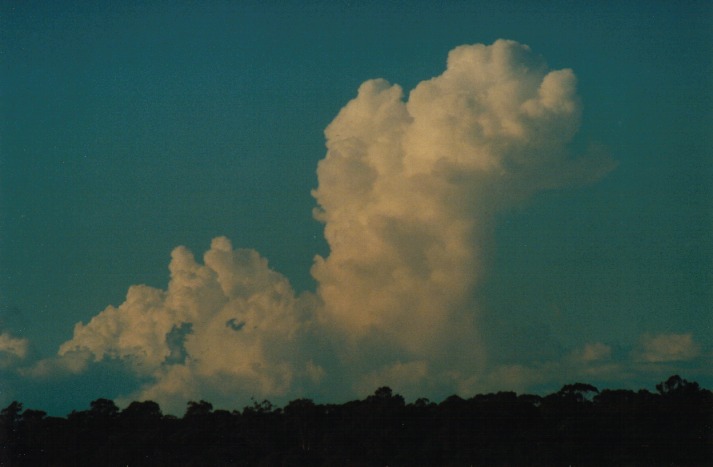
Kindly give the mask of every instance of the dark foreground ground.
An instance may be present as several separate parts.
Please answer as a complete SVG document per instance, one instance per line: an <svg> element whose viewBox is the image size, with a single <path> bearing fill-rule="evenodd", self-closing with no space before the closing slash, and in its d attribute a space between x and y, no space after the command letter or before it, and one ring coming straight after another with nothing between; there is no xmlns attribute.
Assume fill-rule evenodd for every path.
<svg viewBox="0 0 713 467"><path fill-rule="evenodd" d="M237 411L214 410L209 402L190 402L182 418L163 414L155 401L134 402L121 412L112 401L103 398L92 402L89 410L71 412L66 418L48 417L40 410L25 409L16 401L0 412L0 466L323 466L467 466L713 466L713 393L675 375L657 386L657 391L599 390L588 384L565 385L559 392L544 397L503 392L476 396L466 400L454 395L437 404L422 398L410 404L384 386L365 399L341 404L317 404L307 399L294 400L282 409L264 401Z"/></svg>

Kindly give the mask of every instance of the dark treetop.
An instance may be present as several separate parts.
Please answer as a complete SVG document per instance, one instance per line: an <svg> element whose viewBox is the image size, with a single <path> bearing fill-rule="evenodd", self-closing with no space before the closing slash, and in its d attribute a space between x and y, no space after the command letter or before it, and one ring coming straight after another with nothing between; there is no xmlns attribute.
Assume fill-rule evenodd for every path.
<svg viewBox="0 0 713 467"><path fill-rule="evenodd" d="M0 411L0 466L228 466L279 465L402 466L425 465L452 466L708 466L713 465L713 393L677 375L656 386L657 392L599 389L584 383L565 385L560 391L543 397L503 392L475 396L466 400L454 394L438 404L422 398L408 404L388 387L379 388L368 398L340 404L318 404L308 399L296 399L281 409L264 400L238 411L214 410L211 403L190 401L182 418L162 414L157 402L134 402L122 411L109 399L93 400L88 411L73 411L65 418L48 416L41 410L26 409L17 401Z"/></svg>

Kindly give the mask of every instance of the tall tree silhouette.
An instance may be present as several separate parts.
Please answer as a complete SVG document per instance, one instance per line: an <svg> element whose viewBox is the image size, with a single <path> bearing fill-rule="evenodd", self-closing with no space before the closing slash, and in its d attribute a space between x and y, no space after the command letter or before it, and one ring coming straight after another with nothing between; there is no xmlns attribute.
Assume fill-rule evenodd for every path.
<svg viewBox="0 0 713 467"><path fill-rule="evenodd" d="M392 465L579 466L694 466L713 465L713 392L675 375L656 385L657 392L597 388L583 382L567 385L545 397L504 392L475 395L467 400L455 394L437 404L423 398L407 405L403 398L384 385L362 400L355 400L342 404L317 404L309 399L296 399L281 409L267 401L255 402L239 411L216 410L205 400L189 402L182 418L163 415L157 402L133 402L121 412L110 399L96 399L87 410L73 411L65 417L48 417L42 410L24 409L20 402L14 402L0 412L0 466L123 466L161 465L182 466L207 465L234 466L271 465Z"/></svg>

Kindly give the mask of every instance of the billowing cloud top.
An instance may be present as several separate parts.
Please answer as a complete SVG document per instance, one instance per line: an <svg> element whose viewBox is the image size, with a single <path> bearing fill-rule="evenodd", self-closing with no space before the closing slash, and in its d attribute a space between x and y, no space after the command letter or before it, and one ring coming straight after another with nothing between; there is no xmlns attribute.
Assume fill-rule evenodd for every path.
<svg viewBox="0 0 713 467"><path fill-rule="evenodd" d="M303 303L310 303L309 298L297 299L286 278L268 267L268 262L253 250L234 250L228 239L220 237L213 240L210 250L204 254L204 264L198 264L190 251L181 246L173 251L170 266L171 277L167 291L144 286L134 286L129 289L125 302L117 308L110 306L85 325L77 323L73 338L59 348L59 356L68 356L82 352L96 360L107 358L125 359L138 374L152 376L157 382L146 387L133 397L160 400L168 406L181 407L189 397L200 397L202 384L213 386L225 395L236 391L252 394L282 394L289 388L301 364L305 372L310 364L307 359L303 363L297 350L302 329Z"/></svg>
<svg viewBox="0 0 713 467"><path fill-rule="evenodd" d="M319 187L313 193L320 206L315 216L325 223L325 235L331 250L329 258L317 258L313 270L324 306L319 317L354 340L363 336L371 342L376 335L413 355L432 356L439 353L453 355L446 343L467 340L476 361L482 359L477 332L477 313L471 302L473 289L484 268L483 253L493 226L492 214L541 190L596 179L613 166L607 158L569 158L565 148L578 127L580 107L575 91L575 77L571 70L548 71L542 59L532 54L527 46L501 39L492 45L461 46L450 52L445 73L418 85L404 103L402 89L381 79L364 82L356 98L346 105L326 130L328 154L318 167Z"/></svg>
<svg viewBox="0 0 713 467"><path fill-rule="evenodd" d="M315 258L312 274L319 284L316 293L296 296L286 278L269 268L266 260L253 250L234 250L226 238L215 238L201 265L183 246L174 250L170 266L171 278L167 291L133 285L122 305L105 309L87 324L76 324L73 338L61 346L58 358L81 355L97 360L108 358L127 360L135 372L153 381L128 398L149 398L179 410L188 398L205 397L217 402L241 396L297 395L315 385L361 390L365 385L388 384L426 388L436 380L455 388L478 379L488 361L479 333L479 311L473 292L486 266L483 253L489 248L495 212L525 199L537 191L593 181L612 168L611 160L594 157L571 158L565 149L578 128L580 111L572 70L551 71L526 45L500 40L489 46L481 44L457 47L450 52L444 74L418 84L405 101L403 89L380 79L366 81L325 131L328 153L318 166L319 187L313 193L318 205L314 215L324 223L330 255ZM583 355L588 360L606 352L594 346Z"/></svg>

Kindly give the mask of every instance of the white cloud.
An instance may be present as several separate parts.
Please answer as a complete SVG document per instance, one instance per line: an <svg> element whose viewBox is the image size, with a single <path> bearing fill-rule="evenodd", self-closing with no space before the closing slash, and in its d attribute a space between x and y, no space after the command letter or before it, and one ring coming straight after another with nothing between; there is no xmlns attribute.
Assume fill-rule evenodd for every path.
<svg viewBox="0 0 713 467"><path fill-rule="evenodd" d="M319 186L313 193L320 206L316 217L324 222L330 253L326 258L317 257L312 271L325 306L320 311L321 322L340 331L350 345L341 350L345 353L357 354L380 337L383 347L402 360L429 358L453 366L451 342L469 343L459 348L461 363L477 371L486 359L479 334L478 311L471 298L485 267L484 261L494 223L493 212L521 201L539 190L592 180L613 167L607 158L568 158L566 147L579 125L579 107L572 70L552 71L525 46L509 41L498 41L492 45L461 46L450 52L446 72L415 87L405 103L402 89L383 80L368 81L360 87L357 97L347 104L326 130L328 154L318 167Z"/></svg>
<svg viewBox="0 0 713 467"><path fill-rule="evenodd" d="M29 367L19 369L20 374L36 378L44 378L67 375L68 374L78 374L86 370L93 357L92 353L83 349L66 352L61 355L43 359L36 362Z"/></svg>
<svg viewBox="0 0 713 467"><path fill-rule="evenodd" d="M29 341L24 338L18 338L13 336L8 332L2 332L0 335L0 368L6 368L23 359L27 356Z"/></svg>
<svg viewBox="0 0 713 467"><path fill-rule="evenodd" d="M187 397L198 397L205 387L220 387L225 394L239 392L261 396L284 394L294 380L308 373L307 361L303 362L299 351L307 309L314 307L310 296L296 297L287 279L269 268L266 260L253 250L235 250L225 237L213 239L210 250L204 255L204 264L198 264L187 248L179 247L173 251L170 266L171 278L166 291L144 286L131 286L124 303L117 307L109 307L86 324L77 324L72 339L59 348L60 362L82 352L92 356L94 360L117 358L128 362L137 374L153 378L152 382L130 396L142 399L152 398L168 407L182 407ZM314 376L316 370L313 363L308 372Z"/></svg>
<svg viewBox="0 0 713 467"><path fill-rule="evenodd" d="M619 381L627 385L626 381L643 380L653 381L671 374L674 370L665 363L699 360L702 355L700 347L693 339L691 334L665 334L653 335L645 334L641 339L639 347L630 352L613 353L611 346L600 342L588 343L564 355L541 361L500 365L495 365L478 375L463 379L459 389L462 394L504 390L527 391L532 387L540 385L565 384L574 382ZM705 356L698 363L710 366ZM709 371L698 369L697 373L709 373Z"/></svg>
<svg viewBox="0 0 713 467"><path fill-rule="evenodd" d="M654 335L646 334L641 337L639 348L635 349L632 355L635 361L650 363L660 363L691 360L700 355L700 347L694 340L692 334L662 334Z"/></svg>
<svg viewBox="0 0 713 467"><path fill-rule="evenodd" d="M594 362L611 359L611 347L600 342L588 343L584 347L573 352L572 356L575 360L585 362Z"/></svg>
<svg viewBox="0 0 713 467"><path fill-rule="evenodd" d="M550 383L566 384L577 381L588 382L593 378L606 378L615 375L619 376L623 373L624 367L621 362L614 362L611 358L611 347L605 344L598 343L587 343L583 347L575 349L568 354L543 361L527 363L515 363L495 366L482 374L465 381L460 389L466 394L494 391L507 390L519 392L525 392L534 386Z"/></svg>
<svg viewBox="0 0 713 467"><path fill-rule="evenodd" d="M540 190L593 181L612 168L610 160L600 157L569 158L566 147L578 128L580 109L572 70L549 71L543 60L519 43L500 40L491 45L460 46L450 52L444 74L420 83L405 100L402 88L379 79L365 82L325 131L328 154L319 164L315 216L324 223L330 255L316 258L311 272L318 283L317 294L295 295L287 279L269 268L266 260L253 250L234 250L226 238L215 238L201 265L183 246L173 250L167 291L140 285L131 287L123 304L105 309L86 324L76 324L73 338L59 348L59 360L82 354L97 360L109 358L127 361L136 373L153 381L128 398L148 398L177 407L189 398L283 395L316 384L362 389L383 379L413 389L434 384L432 379L442 379L454 388L480 381L487 362L474 293L486 266L484 258L490 246L495 212L519 202ZM524 380L516 367L499 371L510 381ZM602 354L602 348L591 348L587 357Z"/></svg>

